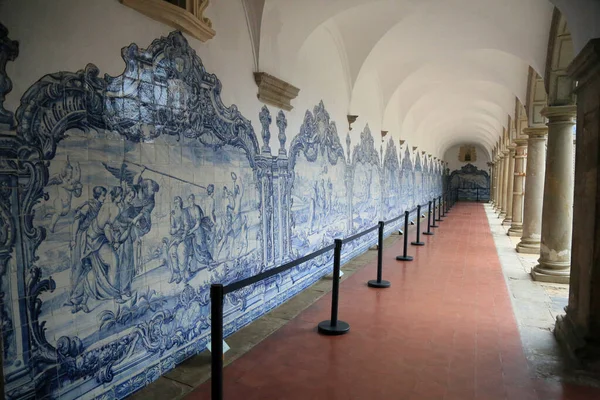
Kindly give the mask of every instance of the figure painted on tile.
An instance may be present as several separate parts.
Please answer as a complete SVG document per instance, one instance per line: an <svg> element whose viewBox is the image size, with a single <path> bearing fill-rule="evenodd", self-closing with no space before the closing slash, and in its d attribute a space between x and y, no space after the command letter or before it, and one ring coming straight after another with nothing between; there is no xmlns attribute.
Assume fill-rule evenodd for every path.
<svg viewBox="0 0 600 400"><path fill-rule="evenodd" d="M134 264L136 273L141 273L143 266L141 250L141 238L147 234L150 230L152 225L151 216L155 206L155 194L159 191L160 187L157 182L149 178L145 178L141 175L146 171L146 167L142 166L141 172L137 173L129 169L125 163L122 163L121 168L115 168L103 163L107 170L120 181L120 185L124 192L135 191L135 196L131 204L140 211L131 222L135 225L136 233L136 239L134 243Z"/></svg>
<svg viewBox="0 0 600 400"><path fill-rule="evenodd" d="M84 294L83 280L86 271L83 267L82 258L86 245L87 231L92 223L96 218L107 195L107 191L105 187L96 185L93 189L93 198L85 202L75 210L72 228L72 238L70 243L71 255L71 275L70 277L71 289L68 300L65 305L72 307L72 312L75 313L82 309L85 313L90 311L84 301L85 292Z"/></svg>
<svg viewBox="0 0 600 400"><path fill-rule="evenodd" d="M319 190L318 181L313 182L313 196L309 200L310 204L309 211L310 216L309 221L310 232L313 233L319 231L320 223L319 219L320 215L319 210Z"/></svg>
<svg viewBox="0 0 600 400"><path fill-rule="evenodd" d="M216 201L214 195L214 184L209 184L206 189L207 193L203 203L204 207L205 215L209 218L206 223L209 224L213 234L207 236L207 243L210 254L214 254L216 249L216 245L217 241L215 233L217 220L216 213Z"/></svg>
<svg viewBox="0 0 600 400"><path fill-rule="evenodd" d="M72 165L68 158L65 164L61 171L50 178L47 184L51 206L46 209L46 217L50 217L51 220L49 228L51 232L55 231L56 225L60 217L67 215L71 209L72 197L78 198L82 195L81 172L79 162Z"/></svg>
<svg viewBox="0 0 600 400"><path fill-rule="evenodd" d="M115 223L121 212L119 205L123 198L123 190L119 185L112 188L109 194L109 200L103 203L96 218L91 223L87 231L86 245L82 259L83 264L86 271L85 288L87 296L91 297L97 300L109 300L114 299L118 304L127 301L122 298L118 283L119 261L118 250L121 244L121 235Z"/></svg>
<svg viewBox="0 0 600 400"><path fill-rule="evenodd" d="M233 192L225 185L223 189L223 196L226 202L225 214L225 218L222 229L222 237L218 253L218 260L227 260L236 255L234 251L234 246L237 239L241 240L245 242L238 243L238 251L242 248L247 248L247 219L242 217L240 211L240 207L243 196L243 182L237 183L238 177L233 171L231 175L233 182Z"/></svg>
<svg viewBox="0 0 600 400"><path fill-rule="evenodd" d="M120 212L113 225L119 245L117 249L118 263L118 280L116 286L119 290L122 297L131 297L131 284L136 272L134 254L136 249L135 247L138 243L138 234L140 230L138 221L142 210L134 205L135 200L137 196L136 191L131 190L126 192L120 206Z"/></svg>
<svg viewBox="0 0 600 400"><path fill-rule="evenodd" d="M202 266L212 262L213 258L208 250L207 237L212 229L210 217L205 217L202 208L196 203L194 194L190 194L187 199L188 205L185 209L185 214L188 226L186 233L190 244L190 252L189 256L190 261L187 263L187 267L184 271L184 279L189 280L192 276L192 274L198 271Z"/></svg>
<svg viewBox="0 0 600 400"><path fill-rule="evenodd" d="M187 269L187 265L190 248L190 241L186 240L188 227L186 223L186 219L184 215L183 202L182 197L176 196L173 201L173 209L170 216L170 232L171 238L167 245L168 258L167 262L171 272L169 283L180 283L183 277L183 272Z"/></svg>
<svg viewBox="0 0 600 400"><path fill-rule="evenodd" d="M327 194L328 198L327 202L328 206L328 212L332 212L333 210L333 185L330 177L328 177L327 190L328 188Z"/></svg>

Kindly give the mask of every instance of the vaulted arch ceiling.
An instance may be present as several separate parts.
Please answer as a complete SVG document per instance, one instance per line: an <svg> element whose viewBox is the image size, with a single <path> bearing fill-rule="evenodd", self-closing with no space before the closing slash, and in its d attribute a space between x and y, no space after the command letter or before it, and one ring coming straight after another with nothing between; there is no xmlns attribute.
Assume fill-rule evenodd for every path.
<svg viewBox="0 0 600 400"><path fill-rule="evenodd" d="M392 135L414 142L422 149L442 155L448 147L462 141L481 145L490 151L506 126L507 116L514 114L515 97L525 104L529 65L543 77L553 5L547 0L380 0L262 0L264 4L260 44L259 68L291 82L304 71L296 71L297 55L313 32L326 28L338 47L350 95L347 101L349 114L360 114L362 109L369 108L369 118L379 118L382 130L389 130ZM575 0L582 4L589 0Z"/></svg>

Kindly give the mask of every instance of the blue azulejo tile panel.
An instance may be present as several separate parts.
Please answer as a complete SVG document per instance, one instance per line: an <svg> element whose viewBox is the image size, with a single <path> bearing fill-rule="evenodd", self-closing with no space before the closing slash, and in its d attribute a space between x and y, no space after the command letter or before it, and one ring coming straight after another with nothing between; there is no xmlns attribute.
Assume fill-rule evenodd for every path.
<svg viewBox="0 0 600 400"><path fill-rule="evenodd" d="M460 170L456 170L451 173L448 180L450 188L458 190L458 194L459 200L466 201L488 201L490 197L490 179L487 172L479 169L470 163L463 166Z"/></svg>
<svg viewBox="0 0 600 400"><path fill-rule="evenodd" d="M287 116L280 110L275 117L266 106L257 111L260 135L234 105L225 106L220 99L221 82L208 72L180 32L154 40L146 50L132 44L122 50L126 70L120 77L103 76L92 63L78 72L61 72L45 75L25 92L15 116L1 126L9 132L0 134L0 315L2 323L5 393L8 398L76 398L121 399L148 384L189 357L205 349L210 339L210 283L232 283L302 256L376 224L379 219L389 219L442 192L442 170L417 158L413 166L408 150L401 160L392 140L378 149L367 125L354 145L348 133L345 153L337 129L322 101L307 113L288 143ZM330 252L274 277L226 295L224 307L224 335L231 334L282 303L331 271L332 256ZM375 232L344 246L344 261L375 243ZM271 129L276 131L278 149L270 149Z"/></svg>

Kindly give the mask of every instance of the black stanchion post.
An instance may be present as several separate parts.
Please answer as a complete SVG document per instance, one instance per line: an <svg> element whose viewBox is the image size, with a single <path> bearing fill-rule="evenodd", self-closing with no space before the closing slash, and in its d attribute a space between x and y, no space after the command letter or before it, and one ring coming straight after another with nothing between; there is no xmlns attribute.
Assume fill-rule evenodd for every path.
<svg viewBox="0 0 600 400"><path fill-rule="evenodd" d="M375 288L387 288L391 286L390 282L382 279L383 250L384 221L379 221L378 238L378 247L377 270L377 280L368 280L368 286Z"/></svg>
<svg viewBox="0 0 600 400"><path fill-rule="evenodd" d="M447 198L446 194L443 194L442 197L443 201L441 204L442 209L441 212L441 218L445 217L446 212Z"/></svg>
<svg viewBox="0 0 600 400"><path fill-rule="evenodd" d="M340 239L335 239L333 267L333 277L332 298L331 319L323 321L318 324L318 332L325 335L341 335L347 333L350 329L349 324L338 319L339 284L340 267L341 257L341 252L343 241Z"/></svg>
<svg viewBox="0 0 600 400"><path fill-rule="evenodd" d="M416 240L412 242L411 241L411 245L417 246L421 246L425 245L425 243L420 241L420 231L421 211L421 207L419 204L417 207L417 223L416 236Z"/></svg>
<svg viewBox="0 0 600 400"><path fill-rule="evenodd" d="M409 211L405 211L404 233L404 239L403 254L402 256L398 256L395 258L399 261L412 261L413 257L407 255L408 245L408 233L409 215Z"/></svg>
<svg viewBox="0 0 600 400"><path fill-rule="evenodd" d="M476 201L479 202L479 191L478 189L480 188L476 187Z"/></svg>
<svg viewBox="0 0 600 400"><path fill-rule="evenodd" d="M442 221L441 214L442 202L442 198L440 195L438 198L438 216L436 221Z"/></svg>
<svg viewBox="0 0 600 400"><path fill-rule="evenodd" d="M425 235L434 235L433 231L432 233L431 230L431 217L432 207L432 203L433 202L429 201L428 206L428 216L427 231L422 233Z"/></svg>
<svg viewBox="0 0 600 400"><path fill-rule="evenodd" d="M433 228L437 228L440 226L436 224L436 200L435 198L433 199L432 222L431 227Z"/></svg>
<svg viewBox="0 0 600 400"><path fill-rule="evenodd" d="M451 204L451 194L450 196L451 191L450 190L446 192L445 197L445 201L446 205L445 210L445 214L447 214L450 212Z"/></svg>
<svg viewBox="0 0 600 400"><path fill-rule="evenodd" d="M211 300L211 400L223 400L223 284L212 284L210 292Z"/></svg>

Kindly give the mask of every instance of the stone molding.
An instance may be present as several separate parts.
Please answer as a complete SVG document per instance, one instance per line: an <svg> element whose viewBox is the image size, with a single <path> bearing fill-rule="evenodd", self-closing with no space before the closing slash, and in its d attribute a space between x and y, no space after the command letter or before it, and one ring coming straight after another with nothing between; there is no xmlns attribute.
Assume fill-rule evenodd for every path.
<svg viewBox="0 0 600 400"><path fill-rule="evenodd" d="M259 90L257 95L258 99L262 102L288 111L292 110L291 100L297 97L300 89L282 80L264 72L254 72L254 78ZM351 125L350 120L348 125Z"/></svg>
<svg viewBox="0 0 600 400"><path fill-rule="evenodd" d="M349 129L350 132L352 129L352 125L356 120L358 117L358 115L347 115L347 118Z"/></svg>
<svg viewBox="0 0 600 400"><path fill-rule="evenodd" d="M121 3L153 19L166 24L184 32L203 42L205 42L213 38L216 33L212 26L211 20L203 16L204 11L209 4L211 0L187 0L185 9L170 3L164 0L120 0Z"/></svg>
<svg viewBox="0 0 600 400"><path fill-rule="evenodd" d="M518 138L514 140L516 146L515 146L516 148L525 146L526 148L527 144L527 138Z"/></svg>
<svg viewBox="0 0 600 400"><path fill-rule="evenodd" d="M550 106L546 107L541 111L541 115L549 119L549 123L558 122L572 122L572 120L576 118L577 109L576 105L565 105L563 106Z"/></svg>
<svg viewBox="0 0 600 400"><path fill-rule="evenodd" d="M523 129L523 134L528 135L529 139L538 138L543 139L547 137L548 132L548 128L546 127L531 127Z"/></svg>

